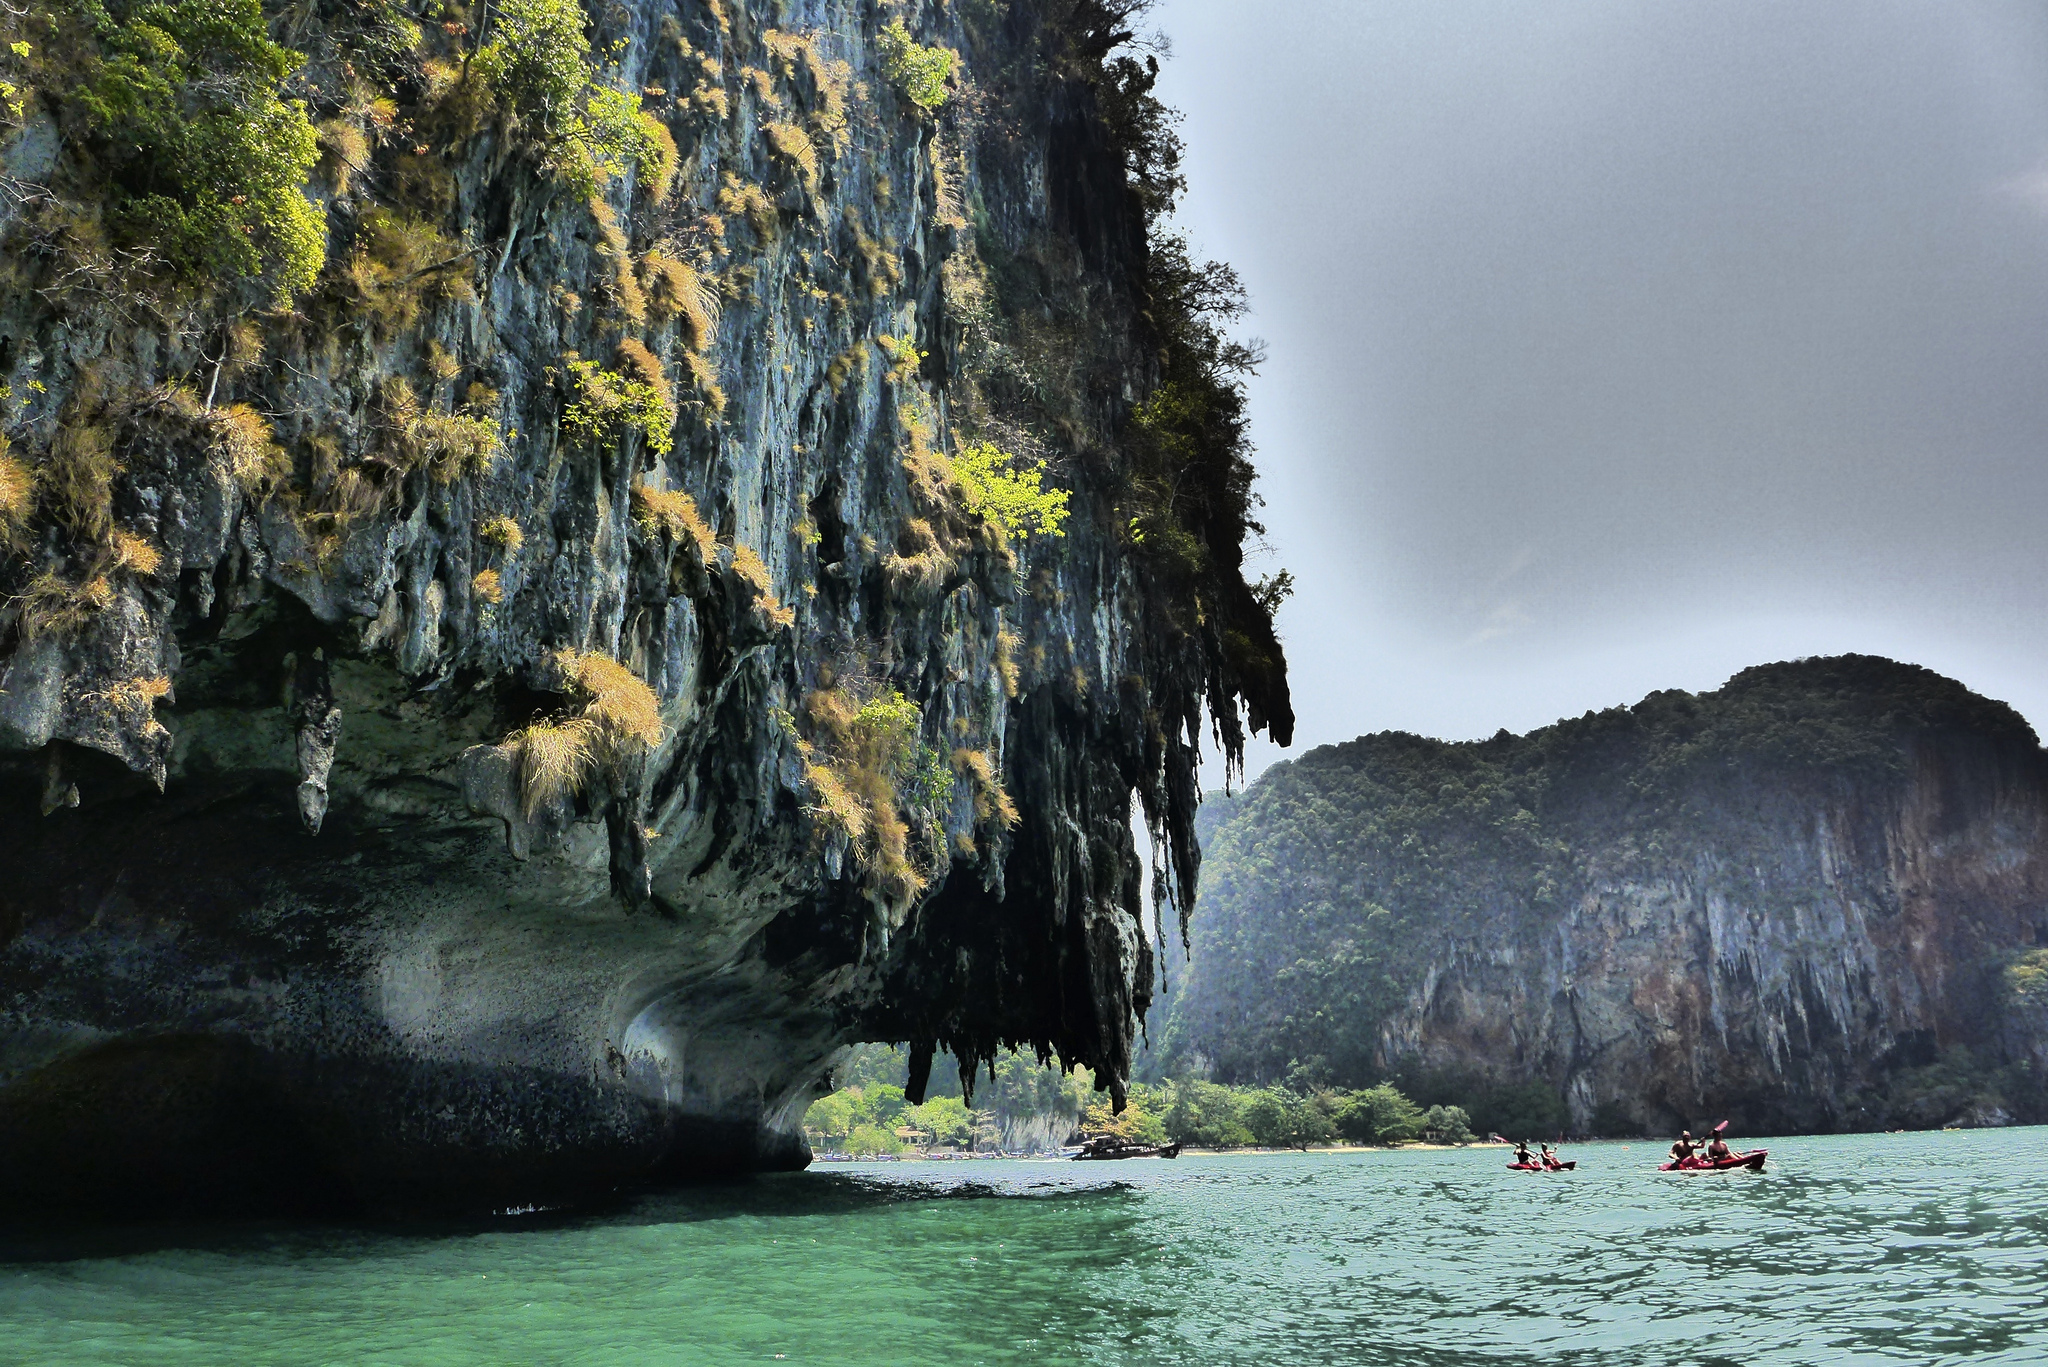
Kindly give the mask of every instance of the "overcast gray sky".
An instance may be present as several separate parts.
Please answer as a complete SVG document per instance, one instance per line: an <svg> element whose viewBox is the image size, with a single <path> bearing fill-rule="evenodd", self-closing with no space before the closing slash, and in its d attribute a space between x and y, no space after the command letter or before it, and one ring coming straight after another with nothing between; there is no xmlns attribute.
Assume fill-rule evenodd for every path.
<svg viewBox="0 0 2048 1367"><path fill-rule="evenodd" d="M2048 7L2038 3L1564 0L1525 4L1414 0L1164 0L1153 16L1174 44L1160 93L1184 112L1191 188L1181 214L1199 249L1241 269L1271 358L1251 392L1270 537L1300 588L1282 614L1303 748L1389 728L1460 739L1531 727L1669 687L1709 690L1749 663L1857 649L1927 664L2048 724L2048 132ZM1253 771L1282 753L1260 746Z"/></svg>

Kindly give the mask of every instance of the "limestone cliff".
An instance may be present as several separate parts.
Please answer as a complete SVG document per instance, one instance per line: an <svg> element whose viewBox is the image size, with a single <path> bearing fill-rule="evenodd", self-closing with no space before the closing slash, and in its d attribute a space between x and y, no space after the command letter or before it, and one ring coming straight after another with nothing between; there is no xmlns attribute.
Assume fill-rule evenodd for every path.
<svg viewBox="0 0 2048 1367"><path fill-rule="evenodd" d="M1616 1133L1730 1117L1750 1132L2008 1121L2041 1110L2043 945L2048 943L2048 763L2019 716L1927 671L1859 656L1753 668L1712 694L1667 693L1527 735L1459 745L1389 733L1315 751L1269 773L1218 820L1195 922L1192 977L1168 1028L1173 1051L1231 1077L1279 1076L1291 1060L1317 1058L1352 1080L1399 1076L1418 1089L1483 1102L1489 1093L1540 1083L1574 1130Z"/></svg>
<svg viewBox="0 0 2048 1367"><path fill-rule="evenodd" d="M0 1162L7 1206L409 1206L568 1198L630 1181L804 1162L793 1122L850 1040L890 1039L975 1062L1008 1045L1091 1065L1120 1091L1153 977L1128 818L1136 797L1169 855L1168 892L1192 889L1197 724L1206 707L1231 752L1249 726L1291 726L1270 604L1239 568L1252 503L1236 373L1253 359L1221 337L1235 282L1151 229L1178 185L1171 125L1129 43L1130 3L870 0L338 1L259 9L254 0L81 1L12 18L0 148L0 860Z"/></svg>

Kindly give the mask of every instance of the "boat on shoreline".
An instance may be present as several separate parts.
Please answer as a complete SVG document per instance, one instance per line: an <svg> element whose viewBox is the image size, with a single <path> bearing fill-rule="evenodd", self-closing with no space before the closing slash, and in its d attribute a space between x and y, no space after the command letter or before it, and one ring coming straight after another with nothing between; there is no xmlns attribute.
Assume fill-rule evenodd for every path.
<svg viewBox="0 0 2048 1367"><path fill-rule="evenodd" d="M1181 1144L1154 1145L1140 1144L1113 1136L1099 1136L1084 1142L1078 1151L1065 1155L1071 1161L1106 1161L1139 1158L1177 1158L1181 1150Z"/></svg>

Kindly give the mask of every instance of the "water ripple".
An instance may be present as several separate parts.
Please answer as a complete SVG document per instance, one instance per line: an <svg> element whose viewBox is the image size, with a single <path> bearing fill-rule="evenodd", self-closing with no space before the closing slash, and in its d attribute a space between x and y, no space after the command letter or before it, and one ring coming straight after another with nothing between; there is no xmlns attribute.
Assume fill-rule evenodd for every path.
<svg viewBox="0 0 2048 1367"><path fill-rule="evenodd" d="M91 1364L590 1364L789 1362L831 1364L1400 1364L1407 1367L1902 1363L2002 1364L2048 1360L2048 1193L2036 1179L2039 1131L1772 1141L1773 1172L1683 1177L1655 1174L1655 1146L1587 1146L1573 1175L1510 1175L1496 1151L1202 1158L1101 1168L1063 1164L879 1165L665 1195L618 1212L407 1232L288 1228L177 1231L65 1250L0 1248L0 1362Z"/></svg>

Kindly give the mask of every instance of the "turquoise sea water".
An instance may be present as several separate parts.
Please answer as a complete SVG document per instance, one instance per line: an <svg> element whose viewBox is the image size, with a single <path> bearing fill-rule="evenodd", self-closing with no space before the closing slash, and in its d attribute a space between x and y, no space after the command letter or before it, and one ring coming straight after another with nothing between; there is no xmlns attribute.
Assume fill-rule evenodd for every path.
<svg viewBox="0 0 2048 1367"><path fill-rule="evenodd" d="M0 1362L83 1364L589 1364L1041 1364L1661 1364L2048 1363L2048 1130L1776 1139L1766 1174L1656 1175L1657 1145L1582 1145L1573 1175L1509 1174L1501 1149L1354 1154L1262 1155L1101 1164L995 1162L844 1167L653 1197L604 1215L527 1217L468 1227L401 1231L293 1228L156 1230L61 1244L0 1240Z"/></svg>

